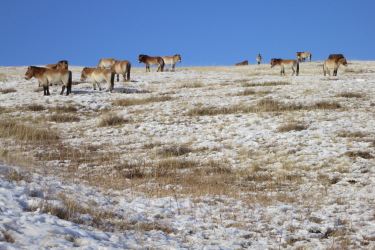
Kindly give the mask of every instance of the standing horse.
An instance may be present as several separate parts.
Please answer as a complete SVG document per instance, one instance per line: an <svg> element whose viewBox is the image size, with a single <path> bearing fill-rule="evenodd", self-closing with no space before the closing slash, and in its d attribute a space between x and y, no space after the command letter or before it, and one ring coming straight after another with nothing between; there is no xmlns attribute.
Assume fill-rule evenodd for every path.
<svg viewBox="0 0 375 250"><path fill-rule="evenodd" d="M117 76L117 81L119 81L119 74L122 74L124 79L124 81L130 81L130 76L131 64L130 62L126 60L121 60L123 61L116 61L114 65L112 66L112 70Z"/></svg>
<svg viewBox="0 0 375 250"><path fill-rule="evenodd" d="M54 64L48 64L45 66L46 68L57 69L68 69L68 61L64 60L59 61L58 63Z"/></svg>
<svg viewBox="0 0 375 250"><path fill-rule="evenodd" d="M146 71L150 72L150 65L158 65L158 69L157 72L159 72L159 70L162 72L164 68L165 63L162 57L151 57L147 55L142 55L141 53L138 58L139 63L145 63L146 67Z"/></svg>
<svg viewBox="0 0 375 250"><path fill-rule="evenodd" d="M27 71L25 75L25 79L28 80L34 77L38 79L42 87L43 87L44 95L50 95L49 89L49 85L62 82L63 84L62 89L60 94L62 95L64 92L65 88L67 89L66 94L67 95L71 94L72 78L72 72L66 69L52 69L33 66L29 66Z"/></svg>
<svg viewBox="0 0 375 250"><path fill-rule="evenodd" d="M241 66L248 65L248 61L246 59L245 61L238 63L235 64L235 66Z"/></svg>
<svg viewBox="0 0 375 250"><path fill-rule="evenodd" d="M285 75L285 67L293 68L291 69L293 70L292 77L296 72L296 76L300 75L299 74L299 64L296 60L292 59L287 60L283 59L280 59L272 58L270 63L272 68L275 66L280 66L281 72L280 70L280 75Z"/></svg>
<svg viewBox="0 0 375 250"><path fill-rule="evenodd" d="M167 56L163 56L162 59L164 60L164 64L167 65L171 65L172 71L175 71L175 66L176 62L180 62L181 64L181 56L178 54L175 55L171 57Z"/></svg>
<svg viewBox="0 0 375 250"><path fill-rule="evenodd" d="M337 72L340 65L345 65L343 66L347 67L347 63L346 58L342 58L338 59L328 59L324 61L323 68L324 75L325 77L327 72L330 76L330 69L333 69L333 76L337 76Z"/></svg>
<svg viewBox="0 0 375 250"><path fill-rule="evenodd" d="M101 59L98 64L98 68L104 69L106 68L110 68L115 64L116 60L116 59L111 58L109 59Z"/></svg>
<svg viewBox="0 0 375 250"><path fill-rule="evenodd" d="M96 90L96 84L98 87L100 91L101 89L100 83L107 82L108 88L109 91L112 92L114 87L114 83L115 73L110 69L90 68L86 67L82 69L81 77L81 81L88 79L86 78L90 78L90 82L93 84L93 89Z"/></svg>
<svg viewBox="0 0 375 250"><path fill-rule="evenodd" d="M296 52L296 56L298 60L298 62L304 62L307 57L310 63L311 62L312 56L313 55L309 52Z"/></svg>
<svg viewBox="0 0 375 250"><path fill-rule="evenodd" d="M262 60L262 58L261 54L258 54L257 58L256 58L258 66L261 62Z"/></svg>

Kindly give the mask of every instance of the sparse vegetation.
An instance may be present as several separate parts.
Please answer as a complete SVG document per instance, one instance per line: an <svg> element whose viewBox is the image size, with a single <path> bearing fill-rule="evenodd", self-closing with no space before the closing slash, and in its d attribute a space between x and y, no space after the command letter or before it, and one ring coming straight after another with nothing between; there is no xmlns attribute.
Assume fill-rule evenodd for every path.
<svg viewBox="0 0 375 250"><path fill-rule="evenodd" d="M228 211L220 211L220 218L209 218L220 227L250 229L254 219L266 223L272 221L271 215L266 213L242 219L235 211L245 204L250 215L256 206L279 208L286 204L291 206L293 211L286 210L285 214L292 215L293 223L282 221L277 222L287 236L279 237L286 241L279 246L302 247L295 243L308 240L289 237L300 230L316 235L316 239L326 240L335 237L351 237L342 231L323 230L318 226L328 223L326 219L312 216L313 212L327 205L354 204L339 193L345 191L347 186L369 187L370 183L356 179L362 174L370 174L372 170L369 166L375 155L375 143L370 122L362 117L372 117L373 113L369 103L373 94L371 90L354 87L341 79L321 82L322 71L314 68L305 70L317 81L305 82L305 78L264 76L262 68L258 67L256 72L248 72L250 67L246 70L215 67L183 69L189 72L194 71L195 77L173 78L178 72L144 76L149 80L128 82L131 89L121 90L115 93L77 91L67 98L52 96L31 102L20 100L19 104L13 106L5 100L0 109L0 140L3 145L0 149L0 160L27 167L30 172L10 170L5 174L7 180L17 182L30 182L34 172L56 176L73 182L95 187L107 196L109 203L120 202L118 197L110 197L110 191L119 190L128 193L129 197L170 198L171 204L166 213L156 215L157 220L130 221L122 212L103 209L93 201L74 199L76 194L63 193L47 194L44 190L30 191L29 196L36 200L27 210L54 215L62 219L112 232L121 232L125 230L159 230L168 234L179 232L173 225L163 223L163 219L179 214L187 217L193 209L209 217L212 211L203 211L200 205L205 202L213 206L218 202L238 204L232 206L228 205ZM186 199L188 205L184 208L172 208L179 199ZM316 228L304 228L307 219L317 224ZM12 233L1 231L8 239L12 242ZM236 76L226 75L221 71L226 71ZM136 90L138 86L149 90ZM16 88L20 94L25 90ZM77 89L84 88L82 83ZM306 67L313 66L306 62Z"/></svg>
<svg viewBox="0 0 375 250"><path fill-rule="evenodd" d="M13 88L8 88L4 89L0 89L0 92L3 94L5 94L17 92L17 90Z"/></svg>
<svg viewBox="0 0 375 250"><path fill-rule="evenodd" d="M99 127L112 126L116 126L124 124L131 122L130 119L128 119L121 117L117 115L107 115L103 118L102 118L98 125Z"/></svg>

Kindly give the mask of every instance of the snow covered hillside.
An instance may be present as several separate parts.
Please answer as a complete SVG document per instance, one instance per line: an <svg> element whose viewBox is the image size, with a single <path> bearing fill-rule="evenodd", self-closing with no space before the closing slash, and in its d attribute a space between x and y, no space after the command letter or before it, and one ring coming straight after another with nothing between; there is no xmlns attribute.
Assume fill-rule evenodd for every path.
<svg viewBox="0 0 375 250"><path fill-rule="evenodd" d="M80 73L83 67L71 66L74 83L71 96L59 95L62 86L50 86L51 96L44 96L36 78L24 80L27 67L0 67L0 229L0 249L38 249L79 247L83 249L290 249L375 249L375 61L349 61L348 67L340 67L337 77L323 77L322 62L300 63L300 76L290 76L291 70L286 70L287 76L280 76L278 68L266 64L235 67L201 67L177 68L176 72L167 71L146 73L144 68L132 68L131 82L115 82L115 89L113 93L96 90L87 82L80 82Z"/></svg>

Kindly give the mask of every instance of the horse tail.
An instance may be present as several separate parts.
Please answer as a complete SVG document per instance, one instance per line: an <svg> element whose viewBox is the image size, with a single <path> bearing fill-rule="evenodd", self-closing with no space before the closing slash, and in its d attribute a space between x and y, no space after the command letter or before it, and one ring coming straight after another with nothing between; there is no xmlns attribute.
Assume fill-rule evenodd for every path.
<svg viewBox="0 0 375 250"><path fill-rule="evenodd" d="M312 56L311 52L309 57L310 63L312 59Z"/></svg>
<svg viewBox="0 0 375 250"><path fill-rule="evenodd" d="M111 72L111 77L110 82L111 84L110 91L111 93L114 87L115 72L114 74L114 72Z"/></svg>
<svg viewBox="0 0 375 250"><path fill-rule="evenodd" d="M161 71L163 71L165 64L164 60L165 59L161 58Z"/></svg>
<svg viewBox="0 0 375 250"><path fill-rule="evenodd" d="M126 69L127 77L127 81L130 81L130 73L131 69L131 65L130 61L127 65L127 71Z"/></svg>
<svg viewBox="0 0 375 250"><path fill-rule="evenodd" d="M72 84L72 73L73 72L69 71L69 77L67 87L67 94L68 96L71 92Z"/></svg>
<svg viewBox="0 0 375 250"><path fill-rule="evenodd" d="M299 62L297 61L296 75L297 77L299 74Z"/></svg>

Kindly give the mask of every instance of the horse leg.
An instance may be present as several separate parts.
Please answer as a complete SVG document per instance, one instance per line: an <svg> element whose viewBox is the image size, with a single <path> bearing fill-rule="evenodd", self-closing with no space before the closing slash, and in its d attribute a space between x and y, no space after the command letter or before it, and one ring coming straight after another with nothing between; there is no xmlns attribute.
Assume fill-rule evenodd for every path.
<svg viewBox="0 0 375 250"><path fill-rule="evenodd" d="M63 85L62 88L60 95L63 95L65 89L65 85ZM67 96L68 94L68 89L67 91Z"/></svg>
<svg viewBox="0 0 375 250"><path fill-rule="evenodd" d="M49 83L45 86L43 86L44 91L44 95L50 95L49 88Z"/></svg>
<svg viewBox="0 0 375 250"><path fill-rule="evenodd" d="M119 74L117 74L117 82L119 82Z"/></svg>

